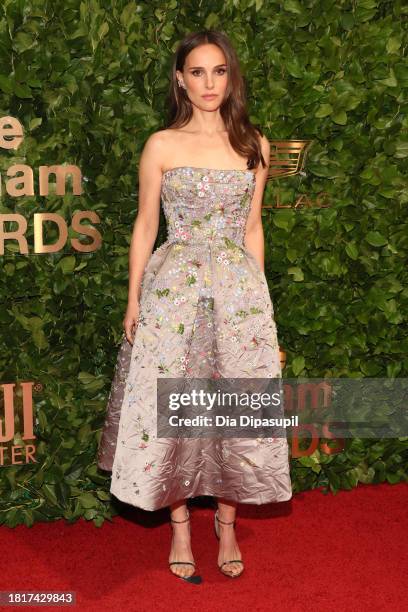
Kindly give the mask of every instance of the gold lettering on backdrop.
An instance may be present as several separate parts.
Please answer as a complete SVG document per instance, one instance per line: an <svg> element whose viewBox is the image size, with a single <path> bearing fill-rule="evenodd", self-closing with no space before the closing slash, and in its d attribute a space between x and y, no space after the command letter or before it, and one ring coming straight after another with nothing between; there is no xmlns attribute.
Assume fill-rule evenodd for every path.
<svg viewBox="0 0 408 612"><path fill-rule="evenodd" d="M67 243L69 234L67 222L61 214L47 212L33 213L34 235L34 253L55 253L61 251ZM76 196L83 195L81 170L75 165L71 164L63 165L39 166L39 195L44 196L51 195L62 196L66 195L66 184L68 176L71 176L72 194ZM19 213L0 214L0 255L4 255L5 249L5 241L17 241L19 254L29 254L29 247L26 236L28 222L25 217ZM76 211L72 217L71 229L78 234L92 238L91 242L84 244L77 238L71 238L69 243L73 249L79 252L92 252L101 247L102 237L99 231L91 225L84 225L80 222L85 219L94 224L100 223L100 219L95 211ZM35 196L33 170L29 165L18 163L10 166L7 170L8 179L5 183L5 191L10 197ZM0 148L11 150L17 150L24 138L23 126L16 118L9 116L0 117ZM51 244L44 244L44 226L45 222L52 223L57 232L57 239ZM17 228L9 229L5 228L5 223L17 223ZM3 192L3 182L0 174L0 198ZM51 175L55 175L55 183L49 180Z"/></svg>
<svg viewBox="0 0 408 612"><path fill-rule="evenodd" d="M7 176L13 177L6 182L6 190L9 195L13 197L18 197L26 195L30 196L34 194L34 187L33 172L31 168L24 164L14 164L7 169ZM14 176L18 172L22 172L24 176ZM19 189L18 185L23 185ZM0 187L1 189L1 182Z"/></svg>
<svg viewBox="0 0 408 612"><path fill-rule="evenodd" d="M268 181L290 177L299 176L307 176L303 169L308 151L314 140L270 140L271 150L270 155L268 175ZM294 203L283 204L281 200L281 194L278 188L275 203L270 204L266 203L261 204L263 209L289 209L312 208L329 208L330 204L328 198L328 194L323 192L317 195L315 203L307 194L302 194L296 198Z"/></svg>
<svg viewBox="0 0 408 612"><path fill-rule="evenodd" d="M0 118L0 148L9 149L17 149L20 145L23 139L23 128L18 119L14 118L10 116L5 116Z"/></svg>
<svg viewBox="0 0 408 612"><path fill-rule="evenodd" d="M81 183L82 175L80 170L77 166L71 165L62 166L54 165L52 166L39 166L39 195L44 196L49 195L49 175L54 174L56 178L56 182L55 195L62 196L66 194L66 176L71 174L73 187L72 191L74 195L80 195L83 193ZM14 164L7 169L7 176L11 177L6 184L6 192L13 197L30 196L34 195L34 187L33 172L31 168L24 164ZM19 172L24 174L21 176L15 176Z"/></svg>
<svg viewBox="0 0 408 612"><path fill-rule="evenodd" d="M22 444L21 442L27 440L35 440L34 427L34 417L33 410L32 391L34 383L30 381L20 383L22 391L22 431L16 431L16 411L14 398L16 383L5 383L0 386L3 388L4 417L0 416L0 466L37 462L34 456L36 448L34 444ZM19 422L21 422L21 416L19 415Z"/></svg>
<svg viewBox="0 0 408 612"><path fill-rule="evenodd" d="M333 454L341 452L345 446L345 442L343 438L335 436L330 430L330 426L337 422L328 420L320 424L312 423L302 423L298 426L292 428L292 437L291 454L293 458L303 457L312 455L318 449L321 453L328 454ZM300 415L304 412L324 412L331 404L333 390L331 384L324 382L317 383L300 383L294 388L289 384L284 384L284 402L285 410L289 417L293 412ZM336 443L335 446L329 446L327 442L323 442L324 439L330 440Z"/></svg>
<svg viewBox="0 0 408 612"><path fill-rule="evenodd" d="M14 397L13 392L15 384L3 384L4 406L4 418L0 418L0 443L6 442L12 440L14 436L15 431L14 412Z"/></svg>
<svg viewBox="0 0 408 612"><path fill-rule="evenodd" d="M17 240L19 245L19 252L22 254L28 254L28 244L24 235L27 229L27 221L22 215L15 213L8 214L0 214L0 255L4 255L4 239ZM18 227L15 231L4 231L4 222L8 222L17 222Z"/></svg>
<svg viewBox="0 0 408 612"><path fill-rule="evenodd" d="M51 173L54 173L56 177L56 195L65 195L65 189L66 175L71 173L73 181L73 195L82 195L82 188L81 183L82 175L78 167L73 165L59 166L53 165L55 166L40 166L39 171L40 191L40 195L49 195L48 190L49 186L48 182L48 178Z"/></svg>
<svg viewBox="0 0 408 612"><path fill-rule="evenodd" d="M74 238L71 240L71 244L77 251L84 252L91 252L100 246L102 241L100 233L96 229L91 226L84 226L79 222L85 218L89 218L93 224L99 222L99 216L93 211L80 211L75 213L72 219L72 229L77 232L94 238L93 242L89 244L83 244Z"/></svg>
<svg viewBox="0 0 408 612"><path fill-rule="evenodd" d="M272 207L273 206L265 206L264 208L290 209L305 208L327 208L331 205L325 200L322 198L329 196L323 192L317 195L315 203L305 194L300 195L297 199L294 204L281 204L279 191L276 198L276 205Z"/></svg>
<svg viewBox="0 0 408 612"><path fill-rule="evenodd" d="M34 213L33 217L34 227L34 253L51 253L59 251L65 246L68 236L68 227L66 221L61 215L54 213ZM23 216L17 213L12 213L8 214L0 214L0 255L4 255L5 247L5 240L17 240L20 254L29 254L28 243L25 237L25 233L27 229L27 221ZM96 250L101 246L102 238L98 230L89 225L83 225L79 222L83 219L88 219L93 223L101 222L99 216L93 211L78 211L73 215L71 227L75 232L94 238L90 244L84 244L74 237L70 241L71 246L78 252L91 252ZM56 242L52 244L44 244L43 229L43 223L48 221L56 224L60 233ZM4 228L4 222L13 222L17 223L17 229L12 231Z"/></svg>
<svg viewBox="0 0 408 612"><path fill-rule="evenodd" d="M310 408L313 410L319 410L322 399L323 409L331 405L332 395L332 386L323 381L319 383L302 383L298 385L298 409L303 412L307 406L307 400L310 400Z"/></svg>
<svg viewBox="0 0 408 612"><path fill-rule="evenodd" d="M36 213L34 216L34 231L35 251L38 253L44 253L57 252L62 249L66 242L68 234L67 226L64 220L61 216L55 213ZM58 226L59 232L59 237L56 243L45 245L43 238L43 221L52 221Z"/></svg>

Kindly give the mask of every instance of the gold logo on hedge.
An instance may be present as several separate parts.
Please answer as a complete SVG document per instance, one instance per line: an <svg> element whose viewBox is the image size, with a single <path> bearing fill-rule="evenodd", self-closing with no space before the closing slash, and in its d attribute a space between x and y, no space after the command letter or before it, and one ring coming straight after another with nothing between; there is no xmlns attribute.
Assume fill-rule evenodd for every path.
<svg viewBox="0 0 408 612"><path fill-rule="evenodd" d="M69 241L74 250L80 252L91 252L97 250L101 245L102 240L100 232L91 225L82 225L81 221L85 219L94 224L101 222L99 216L93 211L78 211L73 214L70 229L62 214L51 212L38 212L33 214L33 253L54 253L63 249L68 240L68 232L70 236ZM39 166L39 196L46 196L52 195L61 196L66 196L66 181L68 176L72 176L72 196L80 196L82 192L82 172L76 165L70 164L63 165ZM5 241L12 241L12 247L8 250L22 254L29 254L29 247L26 235L28 225L26 217L18 213L1 213L0 218L0 255L4 255ZM5 190L10 197L34 196L33 168L23 163L17 163L10 166L7 170L8 179L5 183ZM0 117L0 145L1 149L17 150L22 143L24 138L22 124L15 118L10 116ZM44 244L44 227L45 223L51 223L57 231L57 240L51 244ZM75 237L71 237L73 232L91 238L91 242L85 244ZM5 230L5 223L11 223L17 226L12 229ZM3 181L0 175L0 195L3 194ZM57 178L54 184L49 181L51 174Z"/></svg>
<svg viewBox="0 0 408 612"><path fill-rule="evenodd" d="M14 465L32 463L36 463L35 454L36 446L32 443L29 444L25 441L37 439L34 433L33 401L32 396L33 382L21 382L17 388L15 383L5 383L1 385L2 391L2 395L0 395L0 466Z"/></svg>
<svg viewBox="0 0 408 612"><path fill-rule="evenodd" d="M300 182L306 174L304 167L307 153L313 141L309 140L270 140L270 160L268 178L271 181L298 175ZM328 200L328 194L323 192L317 195L314 201L306 194L298 195L294 203L283 203L281 191L278 186L276 190L276 202L273 204L263 204L262 208L288 209L295 209L304 207L311 208L324 208L329 207ZM285 192L288 193L288 187L285 185Z"/></svg>

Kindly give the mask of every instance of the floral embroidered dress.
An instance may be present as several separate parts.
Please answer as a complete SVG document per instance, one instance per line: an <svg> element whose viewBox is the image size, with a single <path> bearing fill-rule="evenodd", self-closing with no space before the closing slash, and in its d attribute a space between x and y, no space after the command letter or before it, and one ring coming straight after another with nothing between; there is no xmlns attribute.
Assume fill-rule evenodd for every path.
<svg viewBox="0 0 408 612"><path fill-rule="evenodd" d="M157 378L277 378L282 376L274 313L266 278L255 258L244 246L245 227L255 186L255 174L249 170L227 170L181 166L163 173L161 196L168 229L167 240L153 252L145 268L141 288L139 319L133 346L124 337L120 347L98 454L98 467L112 471L111 492L122 501L147 510L157 510L181 499L203 495L219 497L242 503L261 504L288 500L292 497L287 438L157 438Z"/></svg>

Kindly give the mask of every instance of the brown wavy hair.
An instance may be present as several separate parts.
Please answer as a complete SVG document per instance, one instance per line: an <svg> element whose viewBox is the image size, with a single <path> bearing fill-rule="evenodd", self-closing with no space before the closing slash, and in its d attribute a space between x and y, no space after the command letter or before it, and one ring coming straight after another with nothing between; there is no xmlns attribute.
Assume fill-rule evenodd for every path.
<svg viewBox="0 0 408 612"><path fill-rule="evenodd" d="M214 30L204 30L188 34L180 43L176 50L172 70L170 87L167 102L168 114L165 128L170 129L180 128L187 124L193 113L192 105L185 90L177 85L176 70L183 71L184 66L187 55L195 48L203 44L215 44L222 50L226 58L228 81L226 92L220 107L220 113L229 136L229 140L233 149L240 155L247 158L247 169L257 168L260 161L265 168L266 164L261 149L258 134L264 135L260 127L251 123L246 107L246 89L236 52L225 32Z"/></svg>

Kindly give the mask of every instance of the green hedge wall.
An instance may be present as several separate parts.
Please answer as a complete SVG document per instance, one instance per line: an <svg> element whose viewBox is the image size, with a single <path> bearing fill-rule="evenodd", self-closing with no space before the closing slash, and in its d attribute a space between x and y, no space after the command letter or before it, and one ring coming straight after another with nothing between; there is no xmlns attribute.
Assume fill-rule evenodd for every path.
<svg viewBox="0 0 408 612"><path fill-rule="evenodd" d="M190 31L206 28L224 29L236 46L248 84L249 107L252 121L262 125L269 139L314 139L303 176L279 181L282 200L292 202L302 193L314 200L321 191L327 192L331 208L264 210L266 272L275 310L280 344L288 354L284 377L404 377L408 375L408 289L407 254L408 239L406 163L408 151L406 103L408 84L406 6L402 1L362 0L288 0L280 2L257 0L169 1L81 0L3 0L0 9L0 112L18 118L25 130L25 140L17 152L3 151L0 158L2 178L12 163L25 163L33 168L37 188L39 165L71 163L80 166L84 176L83 196L39 196L12 198L2 190L0 214L18 212L28 218L28 244L33 245L33 213L43 211L58 212L69 222L76 210L93 210L101 217L102 248L94 253L77 254L68 245L56 255L18 254L15 243L7 242L0 282L0 382L38 381L43 387L34 392L38 463L0 469L0 522L10 526L63 518L73 522L82 516L99 526L118 511L109 493L109 476L96 468L96 453L119 343L127 297L127 254L137 206L137 174L139 154L148 135L163 127L171 57L179 40ZM319 487L325 492L352 488L358 483L397 482L406 478L408 438L381 440L349 440L343 453L292 459L293 492ZM268 183L264 201L273 202L278 184ZM163 214L156 247L166 238Z"/></svg>

